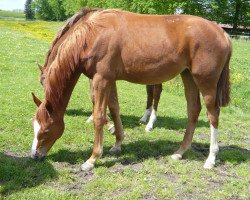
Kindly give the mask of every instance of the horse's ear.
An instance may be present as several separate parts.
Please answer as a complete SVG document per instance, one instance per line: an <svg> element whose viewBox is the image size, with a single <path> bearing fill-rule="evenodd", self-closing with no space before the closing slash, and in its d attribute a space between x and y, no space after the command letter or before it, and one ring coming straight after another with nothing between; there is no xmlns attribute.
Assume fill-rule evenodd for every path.
<svg viewBox="0 0 250 200"><path fill-rule="evenodd" d="M43 68L38 62L37 65L41 72L42 70L43 72Z"/></svg>
<svg viewBox="0 0 250 200"><path fill-rule="evenodd" d="M45 107L49 114L52 114L53 110L52 104L47 100L46 99Z"/></svg>
<svg viewBox="0 0 250 200"><path fill-rule="evenodd" d="M32 91L32 95L34 103L37 105L38 108L42 102L35 96L33 92Z"/></svg>

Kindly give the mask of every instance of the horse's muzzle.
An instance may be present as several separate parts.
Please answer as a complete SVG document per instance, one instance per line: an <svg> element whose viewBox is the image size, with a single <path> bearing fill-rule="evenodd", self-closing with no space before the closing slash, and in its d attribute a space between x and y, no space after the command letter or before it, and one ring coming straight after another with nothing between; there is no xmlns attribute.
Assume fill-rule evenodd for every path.
<svg viewBox="0 0 250 200"><path fill-rule="evenodd" d="M46 152L44 150L43 153L39 153L35 150L32 150L31 153L31 158L34 160L44 160L46 156Z"/></svg>

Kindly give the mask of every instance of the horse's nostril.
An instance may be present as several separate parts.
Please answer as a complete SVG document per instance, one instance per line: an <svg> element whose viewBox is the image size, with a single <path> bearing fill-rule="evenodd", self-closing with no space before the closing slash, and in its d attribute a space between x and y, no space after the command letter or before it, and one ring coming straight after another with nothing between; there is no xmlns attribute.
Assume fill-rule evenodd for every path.
<svg viewBox="0 0 250 200"><path fill-rule="evenodd" d="M43 156L38 159L41 161L43 161L45 158L45 156Z"/></svg>
<svg viewBox="0 0 250 200"><path fill-rule="evenodd" d="M37 160L38 158L39 157L35 154L32 154L31 157L33 160Z"/></svg>

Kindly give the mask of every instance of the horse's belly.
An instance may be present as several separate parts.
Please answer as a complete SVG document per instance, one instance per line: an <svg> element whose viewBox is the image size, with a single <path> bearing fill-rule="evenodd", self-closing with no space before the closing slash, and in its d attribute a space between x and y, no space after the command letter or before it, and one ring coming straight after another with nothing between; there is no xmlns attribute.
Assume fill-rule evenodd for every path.
<svg viewBox="0 0 250 200"><path fill-rule="evenodd" d="M159 66L155 65L139 67L135 67L131 66L124 69L126 69L124 76L121 78L130 82L142 84L158 84L169 80L175 77L183 71L185 67L179 64L173 63L172 64L168 64L160 65Z"/></svg>
<svg viewBox="0 0 250 200"><path fill-rule="evenodd" d="M137 41L138 45L131 45L128 41L123 49L122 48L121 58L123 65L123 75L122 79L132 82L144 84L157 84L169 80L173 78L183 71L187 64L187 59L184 53L177 48L178 42L174 42L167 39L166 40L167 36L163 37L158 36L158 40L149 40ZM133 44L136 42L130 42Z"/></svg>

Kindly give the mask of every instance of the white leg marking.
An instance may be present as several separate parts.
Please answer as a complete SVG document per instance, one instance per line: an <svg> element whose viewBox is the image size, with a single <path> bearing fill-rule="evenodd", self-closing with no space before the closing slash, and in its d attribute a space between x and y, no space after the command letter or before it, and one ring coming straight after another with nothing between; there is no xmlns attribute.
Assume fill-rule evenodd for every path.
<svg viewBox="0 0 250 200"><path fill-rule="evenodd" d="M145 129L147 131L145 132L150 132L153 128L153 126L155 122L157 119L157 112L153 109L151 113L149 121Z"/></svg>
<svg viewBox="0 0 250 200"><path fill-rule="evenodd" d="M93 113L86 121L86 123L92 123L93 121Z"/></svg>
<svg viewBox="0 0 250 200"><path fill-rule="evenodd" d="M143 116L139 121L141 123L146 123L151 114L152 110L152 108L151 106L148 110L147 108Z"/></svg>
<svg viewBox="0 0 250 200"><path fill-rule="evenodd" d="M174 160L181 160L182 158L182 154L176 153L174 154L170 157Z"/></svg>
<svg viewBox="0 0 250 200"><path fill-rule="evenodd" d="M90 171L94 168L94 164L92 163L88 160L86 162L81 165L81 170L86 172Z"/></svg>
<svg viewBox="0 0 250 200"><path fill-rule="evenodd" d="M37 136L39 131L41 127L37 120L35 120L33 124L34 128L34 137L33 141L31 154L34 155L36 154L37 142L38 144Z"/></svg>
<svg viewBox="0 0 250 200"><path fill-rule="evenodd" d="M115 128L114 124L109 124L108 126L108 130L111 134L115 134Z"/></svg>
<svg viewBox="0 0 250 200"><path fill-rule="evenodd" d="M212 167L216 164L215 163L216 156L219 150L218 141L217 143L218 133L218 129L214 128L213 125L210 125L211 134L210 143L210 150L209 155L204 165L204 168L209 169L214 168Z"/></svg>

